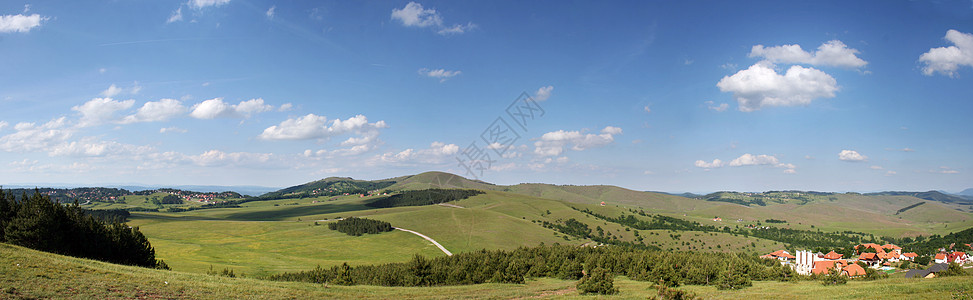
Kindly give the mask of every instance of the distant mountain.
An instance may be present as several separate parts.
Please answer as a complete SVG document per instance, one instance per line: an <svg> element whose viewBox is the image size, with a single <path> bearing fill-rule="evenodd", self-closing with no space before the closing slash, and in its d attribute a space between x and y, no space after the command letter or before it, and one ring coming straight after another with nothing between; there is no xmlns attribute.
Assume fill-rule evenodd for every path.
<svg viewBox="0 0 973 300"><path fill-rule="evenodd" d="M958 193L958 195L966 196L970 196L973 197L973 188L969 188L964 190L963 191Z"/></svg>
<svg viewBox="0 0 973 300"><path fill-rule="evenodd" d="M391 179L371 181L362 180L358 180L348 177L330 177L324 179L293 186L263 194L261 197L266 198L289 198L338 195L345 193L362 193L375 190L386 189L398 181Z"/></svg>
<svg viewBox="0 0 973 300"><path fill-rule="evenodd" d="M864 194L867 196L874 196L878 195L891 196L910 196L921 199L946 203L968 205L973 203L970 199L953 195L946 194L938 191L918 192L890 191L873 193Z"/></svg>

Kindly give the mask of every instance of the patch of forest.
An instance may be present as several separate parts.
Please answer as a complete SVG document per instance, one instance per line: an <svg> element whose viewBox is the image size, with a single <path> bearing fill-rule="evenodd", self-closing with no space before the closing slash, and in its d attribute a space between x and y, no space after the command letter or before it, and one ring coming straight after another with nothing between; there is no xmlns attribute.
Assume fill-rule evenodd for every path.
<svg viewBox="0 0 973 300"><path fill-rule="evenodd" d="M350 217L328 224L329 229L338 231L353 236L360 236L364 234L375 234L392 231L394 229L389 222L355 217Z"/></svg>
<svg viewBox="0 0 973 300"><path fill-rule="evenodd" d="M347 194L361 194L384 189L396 183L395 181L371 181L353 180L349 178L337 180L331 179L322 180L295 186L268 193L255 198L258 200L273 200L284 199L305 198L325 196L337 196Z"/></svg>
<svg viewBox="0 0 973 300"><path fill-rule="evenodd" d="M925 204L925 202L920 202L913 204L903 208L896 211L895 215L899 215L899 214L921 205Z"/></svg>
<svg viewBox="0 0 973 300"><path fill-rule="evenodd" d="M385 208L403 206L419 206L436 204L465 199L483 193L482 191L467 189L427 189L423 190L412 190L406 191L386 197L375 200L364 205L375 208Z"/></svg>
<svg viewBox="0 0 973 300"><path fill-rule="evenodd" d="M164 262L156 260L154 248L139 230L119 221L117 217L106 217L112 214L122 215L128 212L94 212L83 209L76 205L61 205L47 196L36 192L31 196L16 200L13 195L0 190L0 241L37 250L71 256L99 260L112 263L137 266L167 268Z"/></svg>
<svg viewBox="0 0 973 300"><path fill-rule="evenodd" d="M323 283L342 285L417 286L466 285L492 282L497 283L523 283L530 278L545 277L577 280L599 268L612 274L627 276L635 280L652 282L667 286L692 285L709 285L724 289L736 289L751 286L752 280L789 280L798 276L788 267L783 266L776 261L760 259L754 256L720 253L708 253L702 256L698 253L659 251L610 246L596 247L580 247L557 245L547 246L543 245L529 248L523 247L511 251L497 250L483 250L430 259L417 255L410 262L360 266L353 267L346 264L329 268L318 267L308 271L272 275L271 280Z"/></svg>

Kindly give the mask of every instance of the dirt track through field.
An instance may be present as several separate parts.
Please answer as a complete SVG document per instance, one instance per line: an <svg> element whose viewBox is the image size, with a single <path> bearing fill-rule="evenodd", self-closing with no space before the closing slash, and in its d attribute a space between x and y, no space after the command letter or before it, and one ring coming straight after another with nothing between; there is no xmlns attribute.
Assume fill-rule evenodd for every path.
<svg viewBox="0 0 973 300"><path fill-rule="evenodd" d="M394 229L412 233L421 237L431 242L441 250L448 256L454 255L443 246L433 239L429 237L418 232L406 229L396 227Z"/></svg>

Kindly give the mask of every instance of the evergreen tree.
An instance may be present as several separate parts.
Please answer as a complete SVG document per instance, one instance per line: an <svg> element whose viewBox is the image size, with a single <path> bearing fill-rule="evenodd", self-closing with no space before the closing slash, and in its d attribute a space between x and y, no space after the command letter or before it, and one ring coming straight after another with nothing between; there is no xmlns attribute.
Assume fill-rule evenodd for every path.
<svg viewBox="0 0 973 300"><path fill-rule="evenodd" d="M615 294L619 291L613 286L614 276L609 271L601 267L597 267L586 274L577 284L577 289L583 294L587 294L592 293L609 295L610 294Z"/></svg>

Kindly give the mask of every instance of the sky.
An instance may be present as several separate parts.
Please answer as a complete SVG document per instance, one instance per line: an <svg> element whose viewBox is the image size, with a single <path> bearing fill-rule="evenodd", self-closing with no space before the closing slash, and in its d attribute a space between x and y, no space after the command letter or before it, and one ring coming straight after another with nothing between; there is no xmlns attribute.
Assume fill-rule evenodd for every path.
<svg viewBox="0 0 973 300"><path fill-rule="evenodd" d="M835 191L934 190L957 192L973 186L973 1L262 1L222 0L156 1L117 0L109 1L2 1L0 16L0 184L60 184L247 185L285 187L332 176L379 179L439 170L503 185L530 182L583 185L610 184L637 190L684 192L795 190Z"/></svg>

